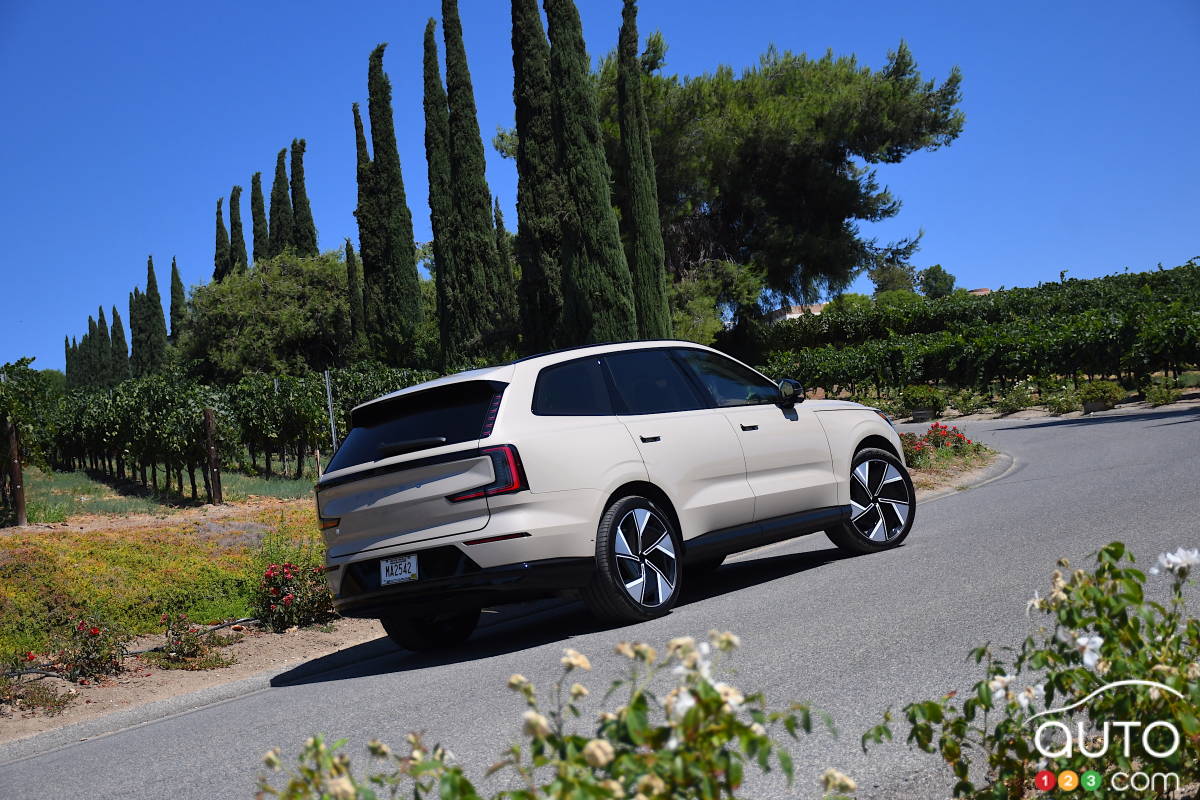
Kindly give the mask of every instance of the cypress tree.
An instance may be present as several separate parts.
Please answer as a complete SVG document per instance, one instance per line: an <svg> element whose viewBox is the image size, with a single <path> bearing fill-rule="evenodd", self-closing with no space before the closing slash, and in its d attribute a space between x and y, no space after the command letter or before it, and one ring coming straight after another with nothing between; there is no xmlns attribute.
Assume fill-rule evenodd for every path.
<svg viewBox="0 0 1200 800"><path fill-rule="evenodd" d="M115 384L130 378L130 367L127 341L122 321L117 309L113 305L112 310L111 337L111 372Z"/></svg>
<svg viewBox="0 0 1200 800"><path fill-rule="evenodd" d="M252 176L251 201L253 249L253 259L256 264L268 256L269 250L269 232L260 172L255 172Z"/></svg>
<svg viewBox="0 0 1200 800"><path fill-rule="evenodd" d="M286 168L287 147L278 152L270 203L268 242L268 256L273 257L283 253L292 243L293 222L289 184Z"/></svg>
<svg viewBox="0 0 1200 800"><path fill-rule="evenodd" d="M231 271L240 273L246 271L248 264L248 258L240 212L240 199L242 191L242 187L236 185L232 187L229 202L230 230L231 241L230 250ZM174 327L171 334L174 335Z"/></svg>
<svg viewBox="0 0 1200 800"><path fill-rule="evenodd" d="M382 67L385 44L381 44L370 54L368 74L368 113L370 118L373 158L368 163L365 186L368 202L364 204L363 162L366 141L359 135L359 208L355 211L359 224L364 286L365 325L374 356L391 363L398 363L404 359L422 315L411 214L407 205L393 119L390 82ZM362 125L355 108L356 134Z"/></svg>
<svg viewBox="0 0 1200 800"><path fill-rule="evenodd" d="M352 340L357 344L363 343L365 335L363 324L364 315L361 271L350 239L348 236L345 241L345 258L349 299Z"/></svg>
<svg viewBox="0 0 1200 800"><path fill-rule="evenodd" d="M171 271L170 298L170 334L169 338L172 343L176 341L182 328L186 313L186 297L184 287L177 266L175 258L173 256Z"/></svg>
<svg viewBox="0 0 1200 800"><path fill-rule="evenodd" d="M68 388L74 388L72 367L73 355L70 337L65 335L64 338L64 374L66 378L66 384Z"/></svg>
<svg viewBox="0 0 1200 800"><path fill-rule="evenodd" d="M523 350L529 354L555 349L561 341L563 305L561 264L559 260L562 234L560 217L569 202L563 177L559 168L552 113L553 88L549 68L550 49L544 31L536 0L512 0L512 30L515 118L518 139L516 161L518 176L517 201L518 219L516 248L521 274L519 293Z"/></svg>
<svg viewBox="0 0 1200 800"><path fill-rule="evenodd" d="M99 371L96 352L97 328L95 319L89 314L88 321L88 332L83 336L82 345L82 384L87 387L95 387L99 381Z"/></svg>
<svg viewBox="0 0 1200 800"><path fill-rule="evenodd" d="M487 352L497 356L515 343L506 340L508 332L498 326L500 277L492 220L491 193L486 180L483 142L479 131L475 101L463 40L457 0L442 0L443 36L446 52L446 85L452 198L454 210L452 233L448 245L458 278L452 285L459 294L455 301L460 313L477 320L480 335L462 343L470 356Z"/></svg>
<svg viewBox="0 0 1200 800"><path fill-rule="evenodd" d="M136 286L129 296L130 357L130 376L136 378L145 374L142 360L144 355L144 330L141 295L140 289Z"/></svg>
<svg viewBox="0 0 1200 800"><path fill-rule="evenodd" d="M306 147L305 139L294 139L291 145L291 197L292 219L292 244L300 256L314 256L318 255L317 233L306 191L303 159Z"/></svg>
<svg viewBox="0 0 1200 800"><path fill-rule="evenodd" d="M511 248L510 236L505 227L499 199L495 197L493 209L495 244L498 258L497 285L497 327L505 342L515 348L519 329L519 316L517 298L517 276L514 271Z"/></svg>
<svg viewBox="0 0 1200 800"><path fill-rule="evenodd" d="M554 91L554 116L560 162L571 199L563 224L562 260L564 291L564 333L570 345L635 339L637 332L630 273L620 239L617 218L611 203L608 172L599 125L596 98L578 12L573 0L544 0L551 46L550 68Z"/></svg>
<svg viewBox="0 0 1200 800"><path fill-rule="evenodd" d="M142 300L144 321L145 351L143 365L145 374L155 374L162 371L166 363L168 339L167 327L153 263L152 256L148 258L147 273L147 288Z"/></svg>
<svg viewBox="0 0 1200 800"><path fill-rule="evenodd" d="M216 228L213 281L218 282L231 272L231 254L229 237L225 225L222 210L223 198L219 198L216 205Z"/></svg>
<svg viewBox="0 0 1200 800"><path fill-rule="evenodd" d="M454 257L456 248L449 245L452 237L454 211L451 190L451 175L449 145L449 115L446 95L441 78L434 32L436 23L432 18L427 21L424 40L424 87L425 143L428 171L430 217L433 234L432 246L436 268L435 278L442 363L443 369L462 360L465 354L464 346L479 335L479 323L473 315L460 313L461 306L457 302L460 279Z"/></svg>
<svg viewBox="0 0 1200 800"><path fill-rule="evenodd" d="M621 222L624 226L627 261L631 272L633 296L639 335L645 339L662 339L671 337L672 327L667 292L665 253L660 224L655 172L641 83L641 70L637 51L636 0L624 0L618 47L617 93L620 134L627 189Z"/></svg>
<svg viewBox="0 0 1200 800"><path fill-rule="evenodd" d="M115 381L112 368L113 364L111 339L108 324L103 307L101 305L98 310L98 316L95 332L96 363L97 383L102 386L111 386Z"/></svg>

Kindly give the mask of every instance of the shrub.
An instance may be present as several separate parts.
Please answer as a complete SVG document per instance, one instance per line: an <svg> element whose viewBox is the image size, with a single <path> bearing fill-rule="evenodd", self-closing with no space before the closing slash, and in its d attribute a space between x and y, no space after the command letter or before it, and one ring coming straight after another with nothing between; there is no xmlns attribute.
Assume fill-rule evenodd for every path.
<svg viewBox="0 0 1200 800"><path fill-rule="evenodd" d="M901 400L904 406L910 410L925 409L931 409L935 415L941 415L946 406L946 398L944 393L935 387L924 385L910 385L904 389L901 395Z"/></svg>
<svg viewBox="0 0 1200 800"><path fill-rule="evenodd" d="M1170 720L1180 734L1179 746L1169 755L1152 755L1153 771L1177 774L1182 786L1200 781L1200 753L1193 744L1200 738L1200 622L1188 614L1183 588L1193 567L1200 563L1200 551L1182 549L1161 555L1151 572L1170 580L1170 589L1147 598L1146 574L1133 567L1133 558L1122 543L1115 542L1099 550L1094 570L1068 573L1069 563L1060 559L1046 598L1037 593L1026 603L1027 613L1045 617L1016 650L979 646L970 655L983 669L983 677L967 692L950 692L937 699L909 704L902 709L910 743L929 753L937 753L953 774L955 797L1021 798L1035 795L1034 780L1037 771L1096 770L1102 775L1145 766L1152 754L1143 749L1143 734L1152 720ZM1042 743L1052 754L1039 751L1034 741L1038 726L1027 725L1034 715L1084 702L1077 712L1090 718L1077 724L1082 731L1103 729L1105 738L1088 738L1086 767L1057 741ZM891 738L890 713L863 737L863 747ZM1110 685L1130 680L1157 682L1157 687ZM1160 796L1152 789L1121 794L1130 797ZM1109 721L1133 721L1133 728L1109 725ZM1170 601L1157 600L1165 592Z"/></svg>
<svg viewBox="0 0 1200 800"><path fill-rule="evenodd" d="M1007 391L1001 394L996 406L998 411L1002 414L1009 414L1029 408L1033 403L1033 399L1026 385L1019 382Z"/></svg>
<svg viewBox="0 0 1200 800"><path fill-rule="evenodd" d="M230 641L218 641L213 634L205 631L190 620L187 615L182 613L177 615L163 614L161 620L166 626L165 641L161 649L144 654L145 659L164 669L177 669L196 670L211 669L230 665L235 660L212 651L212 646L230 643Z"/></svg>
<svg viewBox="0 0 1200 800"><path fill-rule="evenodd" d="M653 646L621 642L615 651L632 662L627 679L616 681L609 692L627 686L629 700L615 712L603 712L591 733L570 731L570 721L581 716L580 701L590 693L575 677L592 667L587 657L571 649L564 650L562 674L552 688L553 707L544 708L532 683L514 674L507 684L524 699L523 733L528 745L514 744L489 772L511 769L525 790L499 793L496 798L534 797L579 798L732 798L738 796L747 764L767 772L775 763L792 783L792 757L770 735L779 726L795 739L798 730L811 732L813 712L806 706L793 703L786 712L769 711L761 694L744 695L738 688L711 678L719 657L730 653L740 644L734 634L711 631L710 641L698 644L690 636L670 640L662 662ZM412 796L455 800L479 797L474 786L442 747L427 748L417 734L410 734L405 755L398 754L376 740L368 744L369 753L389 769L362 781L354 776L349 757L337 751L346 740L327 745L322 737L307 739L296 770L286 773L286 786L274 789L269 776L259 776L260 795L301 800L320 798L374 798L377 790L389 789L397 797L410 782ZM829 791L853 792L855 782L835 770L827 770L821 780ZM659 698L651 690L657 676L668 671L677 677L677 685ZM269 752L263 762L275 773L283 771L278 749Z"/></svg>
<svg viewBox="0 0 1200 800"><path fill-rule="evenodd" d="M1080 410L1080 401L1077 393L1071 390L1064 390L1055 393L1046 395L1044 399L1044 403L1048 411L1053 415L1060 415Z"/></svg>
<svg viewBox="0 0 1200 800"><path fill-rule="evenodd" d="M67 628L57 652L54 667L70 680L85 680L121 672L127 645L131 638L127 633L95 616L88 616L78 620Z"/></svg>
<svg viewBox="0 0 1200 800"><path fill-rule="evenodd" d="M980 394L972 390L966 389L955 393L950 400L950 405L960 414L965 416L976 412L987 406L987 398Z"/></svg>
<svg viewBox="0 0 1200 800"><path fill-rule="evenodd" d="M985 446L966 437L964 433L954 426L947 426L936 422L931 424L929 429L923 434L904 433L900 434L905 460L910 467L919 469L931 466L934 458L941 452L962 455L982 453L988 450Z"/></svg>
<svg viewBox="0 0 1200 800"><path fill-rule="evenodd" d="M1146 388L1145 393L1146 399L1149 404L1154 407L1171 404L1179 400L1181 393L1179 389L1164 381L1161 383L1153 383Z"/></svg>
<svg viewBox="0 0 1200 800"><path fill-rule="evenodd" d="M1104 380L1085 382L1080 386L1078 391L1081 402L1086 403L1102 403L1110 407L1126 397L1126 392L1116 382Z"/></svg>
<svg viewBox="0 0 1200 800"><path fill-rule="evenodd" d="M253 615L277 633L292 627L302 627L326 620L333 616L332 599L324 574L325 549L320 535L308 527L298 528L285 524L281 521L279 528L265 535L255 559L259 580L252 599Z"/></svg>

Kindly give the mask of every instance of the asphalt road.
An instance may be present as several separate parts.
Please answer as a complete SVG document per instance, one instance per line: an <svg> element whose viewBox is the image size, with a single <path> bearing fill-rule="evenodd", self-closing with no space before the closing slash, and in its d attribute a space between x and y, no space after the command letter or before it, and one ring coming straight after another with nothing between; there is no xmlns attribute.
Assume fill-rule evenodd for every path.
<svg viewBox="0 0 1200 800"><path fill-rule="evenodd" d="M817 775L831 765L858 778L861 797L947 797L950 784L935 758L912 750L900 740L862 755L858 738L888 707L970 686L978 675L964 659L969 648L985 641L1017 645L1029 629L1023 606L1036 588L1044 590L1055 559L1064 555L1079 563L1108 541L1124 539L1145 561L1179 545L1199 546L1196 455L1200 445L1200 411L1099 415L1079 420L999 420L964 424L965 431L1014 457L1012 469L988 484L921 504L909 542L893 552L845 559L819 534L732 558L704 587L692 586L681 605L665 618L627 628L599 629L578 604L495 614L462 652L440 660L402 652L383 641L359 646L332 671L312 666L279 676L270 688L80 742L63 740L79 731L42 738L35 746L61 745L30 756L31 745L0 747L0 798L251 798L261 755L274 744L293 754L314 731L350 739L349 752L365 765L364 743L373 736L400 746L409 730L423 730L428 741L445 743L476 776L519 736L520 699L503 686L510 673L521 672L543 687L556 677L563 646L591 655L595 670L582 678L593 690L589 709L600 711L599 697L621 664L611 647L623 638L662 644L670 637L718 628L736 631L744 641L727 680L747 690L764 690L776 704L804 700L831 713L840 735L814 734L793 745L799 783L790 794L777 779L755 781L753 795L818 797Z"/></svg>

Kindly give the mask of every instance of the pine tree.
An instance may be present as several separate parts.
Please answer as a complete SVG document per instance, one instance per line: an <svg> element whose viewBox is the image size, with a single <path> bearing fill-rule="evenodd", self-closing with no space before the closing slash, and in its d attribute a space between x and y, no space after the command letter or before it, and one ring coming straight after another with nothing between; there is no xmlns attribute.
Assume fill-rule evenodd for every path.
<svg viewBox="0 0 1200 800"><path fill-rule="evenodd" d="M292 219L292 243L298 255L305 256L314 256L318 255L317 233L306 191L303 161L306 145L305 139L294 139L291 145L291 197Z"/></svg>
<svg viewBox="0 0 1200 800"><path fill-rule="evenodd" d="M260 172L255 172L252 176L251 200L253 248L253 259L256 264L268 256L269 250L269 232Z"/></svg>
<svg viewBox="0 0 1200 800"><path fill-rule="evenodd" d="M599 126L595 91L577 8L572 0L544 0L551 46L550 67L554 91L554 113L560 163L572 201L564 217L562 251L564 294L564 332L570 345L635 339L637 332L630 273L620 239L617 219L610 200L609 177Z"/></svg>
<svg viewBox="0 0 1200 800"><path fill-rule="evenodd" d="M115 381L112 371L112 347L109 329L104 309L101 305L98 310L98 317L95 331L96 365L97 383L101 386L111 386Z"/></svg>
<svg viewBox="0 0 1200 800"><path fill-rule="evenodd" d="M216 205L216 227L213 281L218 282L224 279L231 271L231 254L229 236L224 221L222 210L223 198L219 198Z"/></svg>
<svg viewBox="0 0 1200 800"><path fill-rule="evenodd" d="M519 293L523 350L529 354L555 349L562 340L563 291L560 252L562 233L560 215L570 202L559 166L552 116L553 92L549 69L550 49L544 31L536 0L512 0L512 35L516 132L518 139L516 158L518 177L517 202L518 216L516 254L521 270Z"/></svg>
<svg viewBox="0 0 1200 800"><path fill-rule="evenodd" d="M516 346L520 320L517 299L517 289L518 281L512 258L510 236L505 227L499 199L495 197L493 210L495 245L498 258L497 285L497 329L511 348Z"/></svg>
<svg viewBox="0 0 1200 800"><path fill-rule="evenodd" d="M432 246L436 268L435 278L442 363L441 368L460 362L465 355L464 345L479 335L479 325L473 315L461 313L458 298L459 273L454 261L455 248L451 246L454 213L451 180L449 144L449 120L447 100L440 74L436 42L434 34L436 22L432 18L427 21L424 40L424 87L425 143L428 173L430 217L433 236Z"/></svg>
<svg viewBox="0 0 1200 800"><path fill-rule="evenodd" d="M277 161L271 195L269 215L268 256L273 257L283 253L292 243L293 220L289 184L286 168L287 147L277 153Z"/></svg>
<svg viewBox="0 0 1200 800"><path fill-rule="evenodd" d="M351 324L351 333L352 339L356 344L364 342L365 332L363 326L364 311L361 272L350 238L348 236L345 241L345 261L346 265Z"/></svg>
<svg viewBox="0 0 1200 800"><path fill-rule="evenodd" d="M248 264L248 258L240 211L240 199L242 191L242 187L236 185L232 187L229 199L230 232L231 240L230 251L231 271L241 273L246 271ZM171 333L174 335L174 328Z"/></svg>
<svg viewBox="0 0 1200 800"><path fill-rule="evenodd" d="M668 298L664 247L659 216L655 171L641 83L641 69L637 51L636 0L624 0L622 25L619 33L617 90L619 123L627 189L622 217L625 233L627 259L631 273L633 296L639 335L644 339L663 339L671 337L672 329Z"/></svg>
<svg viewBox="0 0 1200 800"><path fill-rule="evenodd" d="M115 306L112 306L111 338L111 373L114 384L130 378L130 369L128 347L125 333L121 318Z"/></svg>
<svg viewBox="0 0 1200 800"><path fill-rule="evenodd" d="M491 193L486 180L486 163L460 21L457 0L442 0L443 36L446 52L446 84L451 180L450 184L454 210L452 233L448 243L457 278L451 285L459 294L456 303L459 313L476 320L479 327L478 340L474 337L461 343L469 355L499 355L516 343L509 340L510 331L498 327L500 274L492 220Z"/></svg>
<svg viewBox="0 0 1200 800"><path fill-rule="evenodd" d="M153 263L152 256L148 258L147 273L147 288L142 300L144 320L144 333L145 351L143 363L145 374L155 374L162 371L166 363L168 339L167 327Z"/></svg>
<svg viewBox="0 0 1200 800"><path fill-rule="evenodd" d="M365 141L361 135L361 120L355 107L356 130L359 150L360 204L356 212L360 230L360 253L363 267L365 323L373 355L391 363L400 363L406 356L422 315L411 214L407 205L393 119L390 82L382 67L385 44L381 44L370 54L368 75L368 109L374 158L367 162L365 188L368 202L364 204L363 160L365 156Z"/></svg>
<svg viewBox="0 0 1200 800"><path fill-rule="evenodd" d="M186 314L186 296L183 284L178 269L175 258L173 256L171 270L170 299L170 331L169 340L173 343L177 340L183 325Z"/></svg>

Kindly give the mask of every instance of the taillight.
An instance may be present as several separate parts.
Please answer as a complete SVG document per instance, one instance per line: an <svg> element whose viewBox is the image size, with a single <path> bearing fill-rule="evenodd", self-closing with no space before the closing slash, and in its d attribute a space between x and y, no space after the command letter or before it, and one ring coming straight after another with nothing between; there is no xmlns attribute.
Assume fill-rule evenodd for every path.
<svg viewBox="0 0 1200 800"><path fill-rule="evenodd" d="M481 439L489 437L493 430L502 396L502 390L494 393L486 413L480 436Z"/></svg>
<svg viewBox="0 0 1200 800"><path fill-rule="evenodd" d="M320 530L326 530L338 527L340 523L340 518L320 518Z"/></svg>
<svg viewBox="0 0 1200 800"><path fill-rule="evenodd" d="M518 492L529 488L518 451L513 445L501 445L493 447L483 448L480 453L489 457L493 465L495 479L488 484L446 497L451 502L458 502L485 497Z"/></svg>

